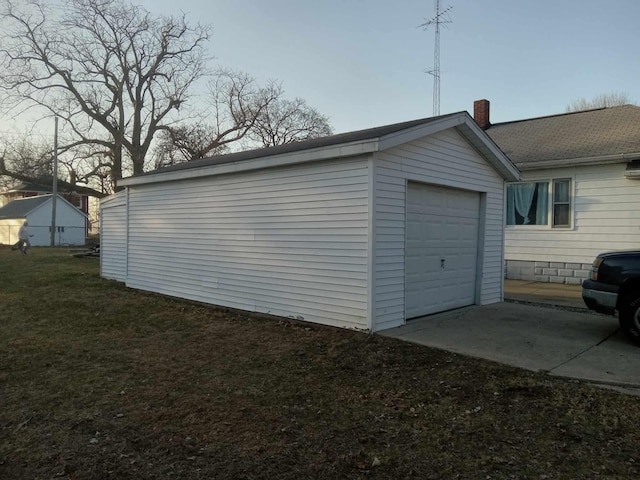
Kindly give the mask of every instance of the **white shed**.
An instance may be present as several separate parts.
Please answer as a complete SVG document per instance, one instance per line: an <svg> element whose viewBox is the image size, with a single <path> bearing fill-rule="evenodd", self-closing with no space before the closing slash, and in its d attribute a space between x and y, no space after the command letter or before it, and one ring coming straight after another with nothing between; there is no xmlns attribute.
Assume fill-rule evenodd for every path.
<svg viewBox="0 0 640 480"><path fill-rule="evenodd" d="M49 246L51 242L51 234L53 195L39 195L15 200L0 208L0 244L15 244L18 240L18 230L26 219L29 224L29 233L34 236L30 239L31 246ZM86 214L81 211L58 194L56 205L56 224L55 245L84 245L86 241Z"/></svg>
<svg viewBox="0 0 640 480"><path fill-rule="evenodd" d="M127 286L203 302L349 328L376 331L403 325L407 319L467 305L501 302L503 293L503 227L505 181L519 180L518 170L466 112L462 112L280 146L193 161L120 181L126 193L103 202L102 234L116 238L124 247L102 250L102 276L123 279Z"/></svg>

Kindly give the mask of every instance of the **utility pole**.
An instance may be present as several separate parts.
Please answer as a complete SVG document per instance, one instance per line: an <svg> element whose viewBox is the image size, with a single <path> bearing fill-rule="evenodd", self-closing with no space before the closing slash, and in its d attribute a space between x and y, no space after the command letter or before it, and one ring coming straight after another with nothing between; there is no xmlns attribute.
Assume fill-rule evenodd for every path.
<svg viewBox="0 0 640 480"><path fill-rule="evenodd" d="M445 24L452 23L448 14L453 7L450 6L443 10L440 10L440 0L435 0L435 16L418 26L426 30L431 26L434 26L435 30L434 57L434 65L433 69L426 72L433 76L434 80L433 89L433 115L435 116L440 115L440 29L440 25Z"/></svg>
<svg viewBox="0 0 640 480"><path fill-rule="evenodd" d="M57 191L57 180L58 148L58 117L55 115L54 147L53 164L53 179L52 194L53 192L52 201L52 218L51 222L50 243L50 247L55 247L56 215Z"/></svg>

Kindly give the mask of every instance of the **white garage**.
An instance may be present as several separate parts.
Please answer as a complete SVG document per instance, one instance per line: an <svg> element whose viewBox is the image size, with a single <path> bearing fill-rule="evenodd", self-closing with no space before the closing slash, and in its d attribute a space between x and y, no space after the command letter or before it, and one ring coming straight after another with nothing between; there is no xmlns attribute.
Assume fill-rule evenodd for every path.
<svg viewBox="0 0 640 480"><path fill-rule="evenodd" d="M102 276L121 280L131 287L213 304L366 331L376 331L402 325L409 319L471 304L488 304L503 300L503 213L505 182L519 180L519 172L465 111L276 147L197 160L119 181L126 191L103 202L101 228L103 240L101 264Z"/></svg>

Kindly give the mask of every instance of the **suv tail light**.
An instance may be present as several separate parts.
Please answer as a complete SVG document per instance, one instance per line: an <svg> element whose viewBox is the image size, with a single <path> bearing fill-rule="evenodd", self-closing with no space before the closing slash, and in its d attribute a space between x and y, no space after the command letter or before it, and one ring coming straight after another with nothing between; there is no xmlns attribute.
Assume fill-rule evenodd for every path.
<svg viewBox="0 0 640 480"><path fill-rule="evenodd" d="M602 257L597 257L594 261L592 267L590 277L591 280L597 281L598 279L598 271L600 266L603 261Z"/></svg>

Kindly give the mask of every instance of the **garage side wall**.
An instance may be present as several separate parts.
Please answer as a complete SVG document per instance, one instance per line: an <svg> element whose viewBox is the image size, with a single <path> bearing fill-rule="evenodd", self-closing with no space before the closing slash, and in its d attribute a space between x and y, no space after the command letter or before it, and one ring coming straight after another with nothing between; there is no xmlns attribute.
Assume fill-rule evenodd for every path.
<svg viewBox="0 0 640 480"><path fill-rule="evenodd" d="M453 128L417 141L411 142L377 154L376 160L374 188L375 194L375 233L374 330L381 330L405 324L405 207L407 182L412 181L474 191L481 193L481 234L478 253L481 257L479 298L475 301L481 305L502 301L503 241L503 209L504 183L502 178L472 146Z"/></svg>
<svg viewBox="0 0 640 480"><path fill-rule="evenodd" d="M126 261L127 255L127 221L126 198L126 190L107 198L101 201L100 208L100 248L101 276L105 278L125 282L127 267Z"/></svg>
<svg viewBox="0 0 640 480"><path fill-rule="evenodd" d="M351 328L367 328L368 160L359 158L333 161L130 187L129 198L129 237L127 286L228 307L301 319L314 322Z"/></svg>

